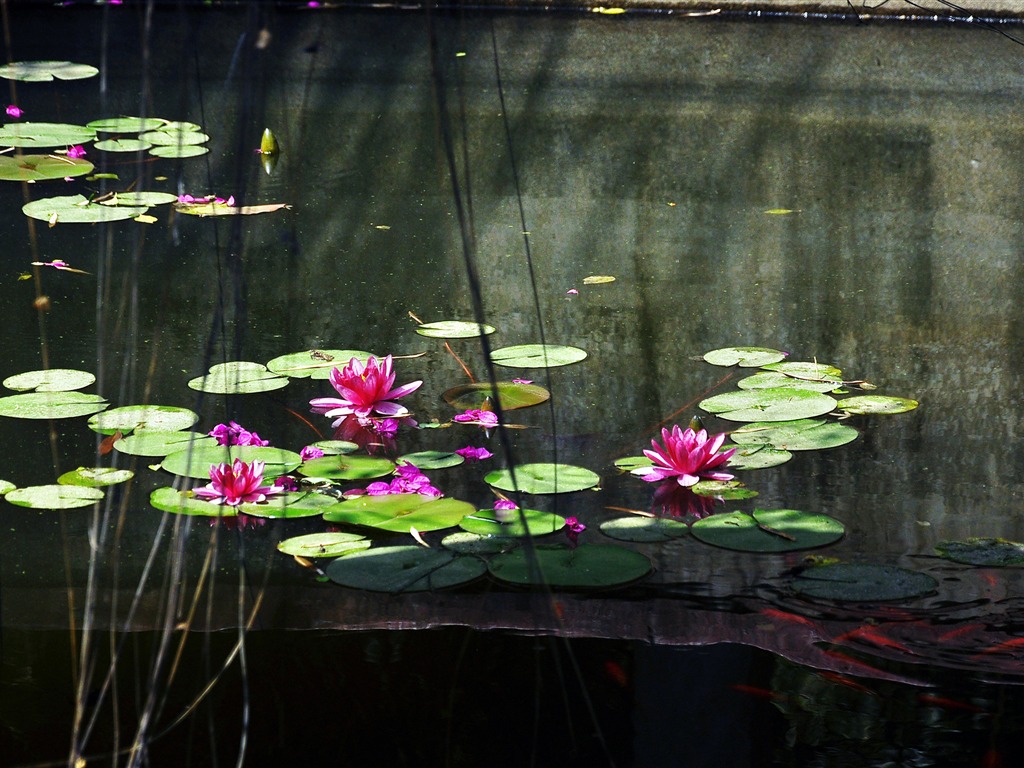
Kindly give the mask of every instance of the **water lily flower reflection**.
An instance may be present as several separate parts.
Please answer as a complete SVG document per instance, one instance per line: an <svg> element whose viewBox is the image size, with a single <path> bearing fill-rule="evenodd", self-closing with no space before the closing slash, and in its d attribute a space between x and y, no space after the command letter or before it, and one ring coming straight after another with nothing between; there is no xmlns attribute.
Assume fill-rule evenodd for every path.
<svg viewBox="0 0 1024 768"><path fill-rule="evenodd" d="M711 436L703 429L696 432L692 429L681 430L677 424L670 430L662 429L663 445L652 439L652 449L643 452L653 462L653 466L634 469L632 473L649 482L655 482L672 478L682 487L692 486L702 479L720 480L724 481L733 479L733 475L716 469L727 462L736 449L718 452L725 439L725 433Z"/></svg>
<svg viewBox="0 0 1024 768"><path fill-rule="evenodd" d="M265 462L256 460L248 464L237 457L231 465L224 463L212 465L209 472L211 481L207 486L193 490L193 494L199 498L213 503L234 506L244 503L258 503L266 501L268 497L282 492L282 488L271 485L262 485Z"/></svg>
<svg viewBox="0 0 1024 768"><path fill-rule="evenodd" d="M403 417L409 415L409 411L394 401L417 390L423 381L416 381L394 388L395 374L392 369L392 355L379 361L371 355L365 365L354 357L343 369L333 368L329 380L341 398L316 398L310 401L312 412L334 418L333 427L338 428L347 416L354 415L364 422L374 413L387 417Z"/></svg>

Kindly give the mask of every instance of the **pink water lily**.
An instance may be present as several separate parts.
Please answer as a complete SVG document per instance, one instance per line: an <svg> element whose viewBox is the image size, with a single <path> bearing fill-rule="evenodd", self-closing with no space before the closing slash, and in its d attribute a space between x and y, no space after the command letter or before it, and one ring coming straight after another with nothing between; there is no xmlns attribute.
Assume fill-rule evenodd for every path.
<svg viewBox="0 0 1024 768"><path fill-rule="evenodd" d="M455 451L456 454L470 461L478 461L493 457L493 453L484 447L466 446Z"/></svg>
<svg viewBox="0 0 1024 768"><path fill-rule="evenodd" d="M86 151L82 145L75 145L66 150L66 156L69 158L76 159L81 158L86 156Z"/></svg>
<svg viewBox="0 0 1024 768"><path fill-rule="evenodd" d="M478 425L488 429L496 427L498 423L498 416L492 411L473 409L469 409L453 417L454 422Z"/></svg>
<svg viewBox="0 0 1024 768"><path fill-rule="evenodd" d="M734 475L714 469L725 464L737 449L718 452L725 439L725 433L710 437L705 429L696 432L691 428L682 431L677 424L670 430L662 429L663 445L652 439L652 449L643 452L653 462L653 466L634 469L632 473L651 483L674 477L679 486L688 487L703 479L727 481L732 479Z"/></svg>
<svg viewBox="0 0 1024 768"><path fill-rule="evenodd" d="M16 119L20 118L24 114L23 110L16 105L12 104L6 107L6 114L10 117Z"/></svg>
<svg viewBox="0 0 1024 768"><path fill-rule="evenodd" d="M312 412L337 419L331 425L336 428L350 415L354 415L362 421L368 420L373 413L388 417L404 417L409 415L408 410L394 401L417 390L423 381L416 381L394 388L393 357L389 355L381 360L370 355L365 365L354 357L343 369L333 368L328 379L342 398L316 398L310 401Z"/></svg>
<svg viewBox="0 0 1024 768"><path fill-rule="evenodd" d="M251 432L232 420L227 424L219 424L207 434L215 438L220 446L231 445L266 447L270 445L269 441L261 439L257 433Z"/></svg>
<svg viewBox="0 0 1024 768"><path fill-rule="evenodd" d="M366 495L373 496L414 493L436 498L443 495L440 490L431 485L429 478L422 473L419 468L410 463L401 463L396 468L394 477L389 483L381 481L371 483L365 490Z"/></svg>
<svg viewBox="0 0 1024 768"><path fill-rule="evenodd" d="M249 465L237 457L231 465L224 463L211 465L209 474L211 481L207 486L193 490L194 496L213 503L234 506L244 503L258 503L266 501L268 497L282 492L282 488L271 485L262 485L265 462L255 460Z"/></svg>
<svg viewBox="0 0 1024 768"><path fill-rule="evenodd" d="M302 448L300 452L300 459L304 462L323 457L325 455L323 450L313 445L307 445Z"/></svg>

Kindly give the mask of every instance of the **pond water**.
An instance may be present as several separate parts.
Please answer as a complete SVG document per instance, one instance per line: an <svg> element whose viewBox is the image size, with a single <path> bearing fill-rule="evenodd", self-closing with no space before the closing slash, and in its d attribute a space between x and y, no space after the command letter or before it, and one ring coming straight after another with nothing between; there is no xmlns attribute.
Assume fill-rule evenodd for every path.
<svg viewBox="0 0 1024 768"><path fill-rule="evenodd" d="M328 419L308 413L309 398L334 395L327 382L298 379L266 395L203 395L186 384L221 361L266 361L291 352L349 349L396 355L397 382L425 382L404 401L423 425L452 419L442 391L489 373L477 339L441 341L416 335L416 321L473 320L475 286L494 348L542 341L585 349L587 359L562 368L498 369L548 388L551 404L508 412L505 437L471 426L400 431L393 454L485 444L495 457L428 474L445 495L487 509L495 498L482 476L511 463L563 462L599 473L601 490L527 497L528 507L581 520L580 546L614 544L648 557L652 572L628 585L598 590L522 589L488 577L451 589L388 594L333 585L274 548L282 539L326 529L321 518L234 521L160 513L149 493L175 481L153 458L105 452L84 419L0 419L0 478L20 487L48 484L75 467L117 466L137 472L96 506L59 512L4 505L0 584L0 765L67 764L69 751L114 764L283 764L297 759L372 765L1007 766L1022 743L1021 569L972 566L938 557L942 541L1024 538L1024 476L1019 458L1022 341L1024 132L1017 123L1024 49L981 26L804 23L630 15L276 10L259 4L242 10L16 8L10 14L7 60L66 60L98 66L98 78L12 85L24 121L80 123L127 114L196 122L209 137L209 154L177 161L86 147L88 159L115 178L0 185L4 249L2 378L45 367L91 370L110 405L160 404L195 409L201 433L232 419L292 452L331 434ZM832 601L796 594L808 551L769 555L712 547L690 534L662 543L623 543L601 533L601 522L652 508L652 487L612 465L642 452L662 424L686 424L706 396L735 390L740 371L703 362L704 352L733 345L773 347L921 404L906 414L851 417L858 439L836 448L798 452L781 466L735 473L758 497L716 504L714 512L795 509L841 520L846 536L811 556L905 568L935 578L935 587L903 600ZM27 200L131 188L291 207L259 215L201 219L154 205L155 223L32 223L20 210ZM255 152L267 126L282 148L270 175ZM404 534L375 536L374 546L415 543ZM84 273L31 266L60 259ZM714 433L738 425L703 414ZM566 543L561 531L536 543Z"/></svg>

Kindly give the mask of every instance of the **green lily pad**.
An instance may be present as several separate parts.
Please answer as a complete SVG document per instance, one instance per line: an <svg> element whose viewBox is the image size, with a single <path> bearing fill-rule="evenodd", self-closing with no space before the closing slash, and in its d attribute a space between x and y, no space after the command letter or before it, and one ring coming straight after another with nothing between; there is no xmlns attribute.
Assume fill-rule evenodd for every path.
<svg viewBox="0 0 1024 768"><path fill-rule="evenodd" d="M487 536L464 531L460 531L445 536L441 542L442 546L459 554L476 555L487 555L507 551L519 546L519 542L515 538Z"/></svg>
<svg viewBox="0 0 1024 768"><path fill-rule="evenodd" d="M71 391L67 392L34 392L8 396L0 398L0 416L31 419L54 419L84 416L96 413L105 409L110 404L100 396Z"/></svg>
<svg viewBox="0 0 1024 768"><path fill-rule="evenodd" d="M395 463L406 463L411 464L422 470L449 468L463 464L465 459L456 453L444 451L421 451L400 456Z"/></svg>
<svg viewBox="0 0 1024 768"><path fill-rule="evenodd" d="M255 517L279 519L290 519L320 516L326 509L337 502L333 497L318 493L301 491L299 492L287 492L269 497L264 503L243 503L238 506L239 513Z"/></svg>
<svg viewBox="0 0 1024 768"><path fill-rule="evenodd" d="M784 360L787 355L783 352L769 348L757 347L731 347L713 350L704 354L703 359L710 364L729 367L735 365L742 367L758 367Z"/></svg>
<svg viewBox="0 0 1024 768"><path fill-rule="evenodd" d="M54 392L78 390L94 383L96 379L92 373L73 369L50 369L23 373L9 377L2 382L3 386L9 389L20 391Z"/></svg>
<svg viewBox="0 0 1024 768"><path fill-rule="evenodd" d="M831 392L842 386L843 382L837 379L824 381L795 378L778 372L766 371L744 378L736 383L739 388L745 390L757 390L773 388L785 388L804 389L821 393Z"/></svg>
<svg viewBox="0 0 1024 768"><path fill-rule="evenodd" d="M90 78L98 74L99 70L94 66L66 61L22 61L0 66L0 77L12 80L30 82L44 82L56 79L65 80L74 80Z"/></svg>
<svg viewBox="0 0 1024 768"><path fill-rule="evenodd" d="M999 538L970 538L965 541L944 541L935 545L935 549L939 556L953 561L970 565L986 567L1001 567L1019 565L1024 565L1024 544Z"/></svg>
<svg viewBox="0 0 1024 768"><path fill-rule="evenodd" d="M769 553L786 552L821 547L838 541L846 533L843 524L828 516L787 509L765 510L755 509L752 514L733 512L712 515L696 522L691 526L694 536L703 542L728 549L750 552Z"/></svg>
<svg viewBox="0 0 1024 768"><path fill-rule="evenodd" d="M525 493L540 494L573 492L591 488L599 484L601 478L590 470L572 465L548 463L532 463L520 465L515 468L514 479L511 471L507 469L492 471L485 476L484 481L490 485L503 490L513 492L517 490Z"/></svg>
<svg viewBox="0 0 1024 768"><path fill-rule="evenodd" d="M165 123L161 128L165 131L174 132L196 133L201 131L201 125L192 122L182 121L173 121Z"/></svg>
<svg viewBox="0 0 1024 768"><path fill-rule="evenodd" d="M766 422L742 426L731 433L730 437L735 443L743 445L762 444L780 450L790 451L817 450L837 447L853 441L858 435L857 430L849 426L819 419L803 419L790 422Z"/></svg>
<svg viewBox="0 0 1024 768"><path fill-rule="evenodd" d="M3 496L7 501L18 506L40 509L49 509L53 510L78 508L92 505L104 497L104 492L97 488L54 484L19 488L8 492Z"/></svg>
<svg viewBox="0 0 1024 768"><path fill-rule="evenodd" d="M491 361L500 366L519 368L534 368L555 367L573 364L584 360L587 356L587 352L575 347L559 345L528 344L508 347L495 350L491 353Z"/></svg>
<svg viewBox="0 0 1024 768"><path fill-rule="evenodd" d="M314 349L284 355L274 358L267 363L267 368L277 374L294 378L311 378L315 380L327 380L332 369L345 367L353 357L365 364L371 353L360 350L340 349Z"/></svg>
<svg viewBox="0 0 1024 768"><path fill-rule="evenodd" d="M166 126L156 130L139 133L139 140L149 142L154 145L175 147L182 146L200 145L208 141L210 137L206 134L198 131L186 130L175 130Z"/></svg>
<svg viewBox="0 0 1024 768"><path fill-rule="evenodd" d="M88 487L101 487L125 482L134 476L134 472L126 469L104 468L88 468L81 467L77 469L63 474L57 480L58 484Z"/></svg>
<svg viewBox="0 0 1024 768"><path fill-rule="evenodd" d="M277 545L277 549L284 554L308 558L337 557L361 550L368 549L372 542L358 534L339 532L321 532L292 537L282 541Z"/></svg>
<svg viewBox="0 0 1024 768"><path fill-rule="evenodd" d="M190 491L179 491L171 487L161 487L153 491L150 495L150 505L161 511L178 514L213 517L234 517L238 515L235 506L217 504L192 496Z"/></svg>
<svg viewBox="0 0 1024 768"><path fill-rule="evenodd" d="M335 480L364 480L382 477L391 473L395 466L393 462L385 457L360 455L336 454L322 457L304 462L299 468L299 472L306 477L320 477Z"/></svg>
<svg viewBox="0 0 1024 768"><path fill-rule="evenodd" d="M722 447L726 449L735 447L736 451L729 459L728 465L729 469L744 470L749 470L769 468L783 464L791 460L793 455L790 451L778 449L768 445L730 445Z"/></svg>
<svg viewBox="0 0 1024 768"><path fill-rule="evenodd" d="M495 556L489 561L488 568L492 576L500 580L522 585L535 584L545 584L555 587L590 588L603 588L630 583L645 576L652 568L648 558L641 554L617 545L607 544L582 544L577 547L533 548L537 569L533 567L530 554L521 549ZM534 573L539 569L539 581Z"/></svg>
<svg viewBox="0 0 1024 768"><path fill-rule="evenodd" d="M132 219L146 212L149 207L141 206L109 206L91 202L81 195L71 195L46 198L31 202L22 207L23 213L32 218L54 224L67 223L98 223Z"/></svg>
<svg viewBox="0 0 1024 768"><path fill-rule="evenodd" d="M131 138L114 138L96 141L93 146L97 149L109 152L138 152L147 150L153 147L151 143Z"/></svg>
<svg viewBox="0 0 1024 768"><path fill-rule="evenodd" d="M336 455L350 453L359 449L358 444L353 442L340 440L323 440L311 444L323 451L325 455Z"/></svg>
<svg viewBox="0 0 1024 768"><path fill-rule="evenodd" d="M450 339L465 338L471 338L492 334L497 330L492 326L485 324L481 325L471 321L448 320L423 324L416 327L416 333L425 337Z"/></svg>
<svg viewBox="0 0 1024 768"><path fill-rule="evenodd" d="M507 522L501 522L494 509L485 509L472 512L461 520L459 527L468 532L481 535L515 537L528 536L539 536L553 533L562 529L566 523L564 518L554 514L537 510L509 510L502 518Z"/></svg>
<svg viewBox="0 0 1024 768"><path fill-rule="evenodd" d="M743 483L734 480L730 481L702 480L691 487L691 491L697 495L728 500L739 500L752 498L759 495L758 491L746 487Z"/></svg>
<svg viewBox="0 0 1024 768"><path fill-rule="evenodd" d="M601 523L600 528L601 532L611 538L625 541L645 543L666 541L684 536L689 531L689 526L678 520L660 517L631 516L612 519Z"/></svg>
<svg viewBox="0 0 1024 768"><path fill-rule="evenodd" d="M0 145L43 149L41 148L62 147L92 142L96 137L95 131L84 126L60 123L23 122L21 123L8 123L0 128Z"/></svg>
<svg viewBox="0 0 1024 768"><path fill-rule="evenodd" d="M114 133L138 133L146 131L159 129L167 124L166 120L159 118L148 118L125 116L111 118L99 119L87 123L87 127L97 132Z"/></svg>
<svg viewBox="0 0 1024 768"><path fill-rule="evenodd" d="M209 153L209 148L200 145L180 144L181 145L162 146L155 146L149 150L150 154L157 157L173 159L181 159L203 155Z"/></svg>
<svg viewBox="0 0 1024 768"><path fill-rule="evenodd" d="M842 371L834 366L813 362L804 362L795 361L791 362L780 362L761 366L766 370L780 372L792 377L814 380L825 380L829 381L842 380Z"/></svg>
<svg viewBox="0 0 1024 768"><path fill-rule="evenodd" d="M0 480L0 495L3 495L16 488L16 485L8 481Z"/></svg>
<svg viewBox="0 0 1024 768"><path fill-rule="evenodd" d="M360 496L336 503L325 511L324 519L329 522L366 526L390 531L407 533L414 527L419 533L457 526L464 516L476 512L472 504L449 498L436 498L414 493L377 496Z"/></svg>
<svg viewBox="0 0 1024 768"><path fill-rule="evenodd" d="M918 407L918 401L905 398L874 395L848 397L839 401L838 408L848 413L861 415L888 414L895 414L907 412Z"/></svg>
<svg viewBox="0 0 1024 768"><path fill-rule="evenodd" d="M137 429L146 429L156 431L175 431L186 430L200 420L198 414L188 409L173 406L151 405L134 405L115 408L91 417L88 422L88 427L94 431L107 435L112 435L119 431L125 436Z"/></svg>
<svg viewBox="0 0 1024 768"><path fill-rule="evenodd" d="M937 580L926 574L888 565L838 563L805 569L791 583L793 590L799 594L811 597L841 601L872 602L911 599L931 593L937 588Z"/></svg>
<svg viewBox="0 0 1024 768"><path fill-rule="evenodd" d="M646 456L630 456L615 460L614 465L617 468L625 472L632 472L633 470L653 466L653 462Z"/></svg>
<svg viewBox="0 0 1024 768"><path fill-rule="evenodd" d="M150 206L167 204L172 203L177 201L177 196L170 193L160 192L123 192L115 193L111 198L104 200L102 204L110 206Z"/></svg>
<svg viewBox="0 0 1024 768"><path fill-rule="evenodd" d="M335 583L352 588L391 593L400 593L441 589L470 582L482 576L486 569L483 561L475 557L456 555L449 551L425 548L421 546L394 546L375 548L350 554L331 562L326 569L327 576Z"/></svg>
<svg viewBox="0 0 1024 768"><path fill-rule="evenodd" d="M250 394L274 391L287 386L289 379L269 371L263 364L245 361L235 361L215 365L210 368L208 375L195 378L188 382L188 387L195 390L217 394Z"/></svg>
<svg viewBox="0 0 1024 768"><path fill-rule="evenodd" d="M217 446L217 440L205 434L192 431L168 431L157 429L139 429L132 434L114 442L113 447L120 452L129 455L152 457L164 457L176 452L192 448L208 448Z"/></svg>
<svg viewBox="0 0 1024 768"><path fill-rule="evenodd" d="M479 409L489 399L493 401L497 400L504 412L536 405L550 399L550 392L543 387L533 384L519 384L511 382L497 382L496 388L489 383L478 383L459 385L442 393L442 397L447 403L460 410Z"/></svg>
<svg viewBox="0 0 1024 768"><path fill-rule="evenodd" d="M17 181L33 181L81 176L90 173L94 168L94 164L81 158L70 158L63 155L34 155L0 156L0 180Z"/></svg>
<svg viewBox="0 0 1024 768"><path fill-rule="evenodd" d="M826 395L806 390L781 387L759 390L743 390L725 393L700 401L699 407L722 418L733 421L760 422L768 421L777 422L809 418L825 414L835 409L837 400Z"/></svg>
<svg viewBox="0 0 1024 768"><path fill-rule="evenodd" d="M175 475L207 480L212 464L231 463L237 458L247 463L257 460L265 462L264 478L269 480L289 473L297 468L301 463L299 455L291 451L267 446L225 446L216 445L208 447L190 448L169 454L160 464L163 469Z"/></svg>

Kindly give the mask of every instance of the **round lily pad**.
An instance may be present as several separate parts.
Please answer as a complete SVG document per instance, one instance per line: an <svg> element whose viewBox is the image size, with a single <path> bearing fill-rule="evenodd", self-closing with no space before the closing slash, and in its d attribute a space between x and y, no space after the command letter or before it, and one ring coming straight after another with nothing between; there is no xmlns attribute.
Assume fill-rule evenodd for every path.
<svg viewBox="0 0 1024 768"><path fill-rule="evenodd" d="M94 164L81 158L72 158L61 155L31 155L11 156L0 156L0 180L17 181L36 181L86 175L94 169Z"/></svg>
<svg viewBox="0 0 1024 768"><path fill-rule="evenodd" d="M49 509L53 510L77 508L90 506L103 498L104 492L98 488L67 485L54 484L52 485L30 486L9 491L3 497L9 502L19 506L40 509Z"/></svg>
<svg viewBox="0 0 1024 768"><path fill-rule="evenodd" d="M412 527L421 533L456 526L464 516L476 512L472 504L449 498L436 498L414 493L377 496L360 496L336 503L324 512L324 519L329 522L366 526L396 532L408 532Z"/></svg>
<svg viewBox="0 0 1024 768"><path fill-rule="evenodd" d="M823 393L828 393L842 386L842 381L837 379L821 381L796 378L778 372L766 371L744 378L736 383L739 388L745 390L754 390L784 387L802 389Z"/></svg>
<svg viewBox="0 0 1024 768"><path fill-rule="evenodd" d="M632 472L633 470L653 466L653 462L647 456L630 456L615 460L614 465L617 468L625 472ZM731 467L731 459L730 464Z"/></svg>
<svg viewBox="0 0 1024 768"><path fill-rule="evenodd" d="M134 476L134 472L126 469L106 468L89 468L79 467L78 469L62 474L57 481L59 485L69 485L89 487L101 487L125 482Z"/></svg>
<svg viewBox="0 0 1024 768"><path fill-rule="evenodd" d="M519 537L524 536L538 536L557 532L564 527L566 521L563 517L543 511L526 509L520 510L509 510L499 519L495 509L485 509L473 512L462 519L458 526L465 531L482 535Z"/></svg>
<svg viewBox="0 0 1024 768"><path fill-rule="evenodd" d="M834 366L813 362L790 361L768 364L761 366L766 370L780 372L792 377L815 380L819 379L831 381L842 380L842 371Z"/></svg>
<svg viewBox="0 0 1024 768"><path fill-rule="evenodd" d="M495 364L507 367L522 368L538 368L563 366L583 361L587 356L587 352L575 347L559 345L528 344L508 347L495 350L491 353L491 359Z"/></svg>
<svg viewBox="0 0 1024 768"><path fill-rule="evenodd" d="M781 450L768 445L756 445L735 445L736 451L730 458L728 464L729 469L744 470L762 469L777 466L787 462L792 459L792 452L785 450ZM735 446L725 446L726 450Z"/></svg>
<svg viewBox="0 0 1024 768"><path fill-rule="evenodd" d="M212 366L207 375L195 378L187 382L190 389L217 394L250 394L274 391L287 386L289 379L269 371L263 364L245 361L233 361Z"/></svg>
<svg viewBox="0 0 1024 768"><path fill-rule="evenodd" d="M232 517L237 516L237 510L234 506L219 504L193 497L191 491L179 491L171 487L161 487L153 491L150 495L150 503L154 508L166 512L178 514L213 517Z"/></svg>
<svg viewBox="0 0 1024 768"><path fill-rule="evenodd" d="M231 463L237 458L248 464L256 460L265 462L264 473L265 481L290 473L301 464L301 459L297 453L268 446L225 446L216 445L208 447L192 448L177 451L168 455L160 464L163 469L176 475L207 480L210 468L214 464Z"/></svg>
<svg viewBox="0 0 1024 768"><path fill-rule="evenodd" d="M633 542L662 542L683 536L688 532L689 526L678 520L660 517L631 516L612 519L601 523L600 529L603 534L615 539Z"/></svg>
<svg viewBox="0 0 1024 768"><path fill-rule="evenodd" d="M465 531L460 531L445 536L441 542L442 546L457 553L464 554L487 555L507 551L519 546L515 538L497 537L472 533Z"/></svg>
<svg viewBox="0 0 1024 768"><path fill-rule="evenodd" d="M96 141L93 146L97 149L109 152L138 152L147 150L153 147L151 143L131 138L114 138Z"/></svg>
<svg viewBox="0 0 1024 768"><path fill-rule="evenodd" d="M311 444L323 451L325 455L336 455L350 453L360 448L357 443L341 440L323 440Z"/></svg>
<svg viewBox="0 0 1024 768"><path fill-rule="evenodd" d="M342 368L348 364L353 357L365 364L371 353L360 350L340 349L313 349L284 355L271 359L267 364L268 369L277 374L294 378L311 378L315 380L327 380L333 367Z"/></svg>
<svg viewBox="0 0 1024 768"><path fill-rule="evenodd" d="M216 439L205 434L191 431L168 431L156 429L141 429L128 436L114 442L113 447L120 452L129 455L152 457L163 457L173 453L191 448L209 448L218 446Z"/></svg>
<svg viewBox="0 0 1024 768"><path fill-rule="evenodd" d="M848 397L839 401L838 408L848 413L861 415L890 414L895 414L907 412L918 407L918 401L905 398L874 395Z"/></svg>
<svg viewBox="0 0 1024 768"><path fill-rule="evenodd" d="M114 133L137 133L145 131L159 129L168 122L160 118L148 118L125 116L111 118L99 119L87 123L87 127L99 132Z"/></svg>
<svg viewBox="0 0 1024 768"><path fill-rule="evenodd" d="M500 580L518 584L546 584L554 587L603 588L629 583L645 576L652 568L649 559L643 555L620 546L611 544L582 544L574 548L563 547L551 548L537 547L532 550L532 554L521 548L492 558L487 565L491 575ZM534 555L537 562L531 562Z"/></svg>
<svg viewBox="0 0 1024 768"><path fill-rule="evenodd" d="M375 548L350 554L331 562L326 569L327 576L335 583L352 588L391 593L399 593L440 589L466 583L480 577L487 570L482 560L471 556L460 556L445 550L430 549L420 546L394 546Z"/></svg>
<svg viewBox="0 0 1024 768"><path fill-rule="evenodd" d="M847 425L816 419L804 419L790 422L768 422L746 425L733 431L730 436L733 442L742 445L760 444L787 451L816 450L838 447L853 441L858 435L857 430Z"/></svg>
<svg viewBox="0 0 1024 768"><path fill-rule="evenodd" d="M841 538L845 531L841 522L827 516L786 509L754 510L752 514L733 512L712 515L694 523L691 528L694 536L703 542L728 549L750 552L773 553L815 548L833 543Z"/></svg>
<svg viewBox="0 0 1024 768"><path fill-rule="evenodd" d="M757 367L784 360L787 355L783 352L769 348L757 347L730 347L710 351L704 354L703 359L710 364L721 366Z"/></svg>
<svg viewBox="0 0 1024 768"><path fill-rule="evenodd" d="M146 212L148 208L144 206L109 206L91 202L81 195L71 195L46 198L31 202L21 207L24 214L32 218L54 224L63 223L98 223L132 219Z"/></svg>
<svg viewBox="0 0 1024 768"><path fill-rule="evenodd" d="M303 535L289 538L282 541L277 545L277 549L285 554L309 558L334 557L342 556L352 552L367 549L371 546L371 542L361 535L357 534L340 532L324 532Z"/></svg>
<svg viewBox="0 0 1024 768"><path fill-rule="evenodd" d="M473 338L483 335L489 335L494 333L496 329L492 326L469 321L448 320L423 324L416 327L416 333L425 337L450 339L463 338Z"/></svg>
<svg viewBox="0 0 1024 768"><path fill-rule="evenodd" d="M186 430L199 420L199 415L189 409L173 406L151 405L134 405L115 408L91 417L88 422L89 429L109 436L119 431L125 436L137 429L147 429L157 431L173 431Z"/></svg>
<svg viewBox="0 0 1024 768"><path fill-rule="evenodd" d="M386 457L361 455L357 456L348 454L334 454L306 461L299 468L299 472L306 477L319 477L336 480L363 480L381 477L390 474L394 469L394 463Z"/></svg>
<svg viewBox="0 0 1024 768"><path fill-rule="evenodd" d="M0 77L12 80L31 82L44 82L56 79L65 80L73 80L90 78L98 74L99 70L94 66L66 61L22 61L0 66Z"/></svg>
<svg viewBox="0 0 1024 768"><path fill-rule="evenodd" d="M156 130L139 133L139 140L149 142L154 145L163 146L200 145L208 141L210 137L204 133L188 130L176 130L165 127Z"/></svg>
<svg viewBox="0 0 1024 768"><path fill-rule="evenodd" d="M749 499L760 495L757 491L747 487L743 483L734 480L729 481L702 480L691 487L691 491L700 496L731 500Z"/></svg>
<svg viewBox="0 0 1024 768"><path fill-rule="evenodd" d="M475 383L456 386L442 393L442 397L447 403L460 410L479 409L489 399L493 401L497 400L504 411L508 411L531 406L547 401L550 397L550 392L543 387L533 384L522 384L511 382L497 382L496 387L488 383Z"/></svg>
<svg viewBox="0 0 1024 768"><path fill-rule="evenodd" d="M421 451L400 456L396 463L406 463L411 464L422 470L448 468L463 464L465 459L456 453L444 451Z"/></svg>
<svg viewBox="0 0 1024 768"><path fill-rule="evenodd" d="M177 201L177 196L170 193L160 192L144 192L126 192L116 193L102 204L112 206L150 206L167 204L172 203Z"/></svg>
<svg viewBox="0 0 1024 768"><path fill-rule="evenodd" d="M49 369L44 370L28 372L9 377L3 381L3 386L9 389L20 391L54 392L78 390L94 383L96 379L92 373L71 369Z"/></svg>
<svg viewBox="0 0 1024 768"><path fill-rule="evenodd" d="M271 496L264 502L258 503L243 503L238 506L239 513L255 517L281 519L289 519L319 516L323 511L337 502L334 498L324 494L301 491L299 492L288 492Z"/></svg>
<svg viewBox="0 0 1024 768"><path fill-rule="evenodd" d="M1001 567L1019 565L1024 565L1024 544L999 538L970 538L965 541L946 541L936 544L935 549L939 556L953 561L970 565L988 567Z"/></svg>
<svg viewBox="0 0 1024 768"><path fill-rule="evenodd" d="M96 139L95 131L84 126L60 123L23 122L21 123L8 123L0 128L0 145L33 148L61 147L86 143Z"/></svg>
<svg viewBox="0 0 1024 768"><path fill-rule="evenodd" d="M700 401L699 407L722 418L733 421L760 422L771 421L776 422L810 418L828 413L836 408L836 399L823 394L806 390L780 387L758 390L743 390L725 393Z"/></svg>
<svg viewBox="0 0 1024 768"><path fill-rule="evenodd" d="M597 486L601 479L597 474L585 468L572 465L549 463L532 463L516 466L514 474L508 469L496 470L487 474L484 479L486 483L502 490L513 492L518 491L535 494L563 493L584 490Z"/></svg>
<svg viewBox="0 0 1024 768"><path fill-rule="evenodd" d="M8 396L0 398L0 416L31 419L50 419L67 418L90 415L105 409L109 403L98 395L70 391L68 392L34 392Z"/></svg>
<svg viewBox="0 0 1024 768"><path fill-rule="evenodd" d="M203 146L191 144L179 144L181 145L155 146L149 150L151 155L158 157L173 159L180 159L199 156L203 155L209 152L209 148Z"/></svg>
<svg viewBox="0 0 1024 768"><path fill-rule="evenodd" d="M919 597L935 591L937 584L935 579L926 574L888 565L838 563L814 567L802 571L791 583L794 592L810 597L842 601L870 602L900 600Z"/></svg>

